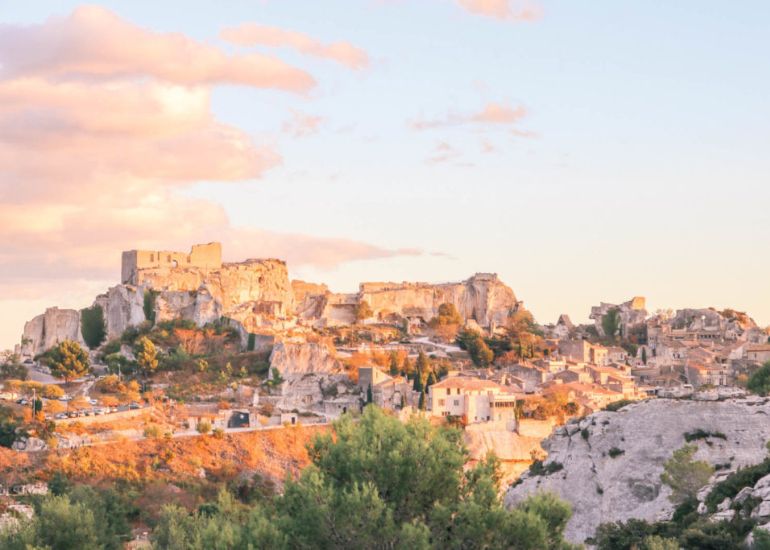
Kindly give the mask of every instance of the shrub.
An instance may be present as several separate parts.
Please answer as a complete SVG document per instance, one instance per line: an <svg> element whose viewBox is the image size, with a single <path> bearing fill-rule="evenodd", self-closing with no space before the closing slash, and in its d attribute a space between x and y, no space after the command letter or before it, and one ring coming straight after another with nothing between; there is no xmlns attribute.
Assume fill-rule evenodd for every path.
<svg viewBox="0 0 770 550"><path fill-rule="evenodd" d="M552 462L544 465L542 460L538 460L533 462L530 466L529 470L532 476L545 476L559 471L563 469L563 464L559 462Z"/></svg>
<svg viewBox="0 0 770 550"><path fill-rule="evenodd" d="M102 307L97 304L89 308L81 309L81 331L83 339L88 347L95 350L106 338L106 327Z"/></svg>
<svg viewBox="0 0 770 550"><path fill-rule="evenodd" d="M613 459L625 453L625 451L621 449L616 447L613 447L608 451L608 455Z"/></svg>
<svg viewBox="0 0 770 550"><path fill-rule="evenodd" d="M606 411L615 412L629 404L633 403L633 400L623 399L609 404L602 410Z"/></svg>
<svg viewBox="0 0 770 550"><path fill-rule="evenodd" d="M158 291L150 290L146 290L144 294L143 301L143 309L146 321L147 320L152 326L155 322L155 307L156 299L159 293Z"/></svg>
<svg viewBox="0 0 770 550"><path fill-rule="evenodd" d="M198 424L196 428L197 431L202 434L206 434L210 432L211 430L211 425L209 421L205 420L201 420Z"/></svg>
<svg viewBox="0 0 770 550"><path fill-rule="evenodd" d="M690 442L695 441L701 439L706 439L710 437L715 438L719 438L725 440L727 439L724 433L719 432L715 432L707 431L702 429L698 429L691 432L686 432L684 435L685 441Z"/></svg>
<svg viewBox="0 0 770 550"><path fill-rule="evenodd" d="M758 464L739 469L717 484L711 491L704 501L711 513L715 512L718 505L726 498L733 498L742 489L749 486L754 486L758 480L766 475L770 474L770 456L762 462Z"/></svg>
<svg viewBox="0 0 770 550"><path fill-rule="evenodd" d="M588 429L587 428L583 428L581 431L581 437L585 440L587 441L589 439L590 433Z"/></svg>

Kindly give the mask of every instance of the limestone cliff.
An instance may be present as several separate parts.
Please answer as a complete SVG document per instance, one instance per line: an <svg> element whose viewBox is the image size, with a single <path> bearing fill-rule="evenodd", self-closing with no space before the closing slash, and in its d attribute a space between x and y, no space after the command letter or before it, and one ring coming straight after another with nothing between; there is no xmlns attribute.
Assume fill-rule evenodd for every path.
<svg viewBox="0 0 770 550"><path fill-rule="evenodd" d="M439 306L444 303L453 303L464 320L474 320L483 327L488 327L494 324L503 324L511 312L516 310L520 305L511 289L500 281L496 274L478 273L465 281L458 283L430 284L420 283L364 283L360 284L359 300L367 301L376 315L386 315L391 312L406 317L419 318L427 322L437 315Z"/></svg>
<svg viewBox="0 0 770 550"><path fill-rule="evenodd" d="M60 309L56 307L46 309L45 313L37 316L25 324L22 339L21 353L27 356L34 356L47 350L63 340L73 340L83 344L80 326L80 311L69 309Z"/></svg>
<svg viewBox="0 0 770 550"><path fill-rule="evenodd" d="M655 399L630 405L617 412L598 412L580 421L556 429L553 435L541 444L548 454L545 464L560 463L564 468L548 475L535 476L525 473L520 484L511 488L506 495L506 505L513 505L536 491L551 491L572 503L573 515L565 532L572 542L581 542L593 535L599 523L638 518L652 521L669 518L674 509L668 498L671 490L659 480L664 466L675 450L685 445L684 433L700 429L726 434L726 441L719 438L699 442L695 459L707 461L713 465L730 465L727 471L760 462L766 455L765 443L770 439L770 400L749 398L718 402ZM610 457L610 450L614 448L615 457ZM586 429L586 438L580 433Z"/></svg>
<svg viewBox="0 0 770 550"><path fill-rule="evenodd" d="M342 364L335 358L333 346L326 342L277 342L270 356L271 374L275 368L285 382L281 386L281 395L276 404L286 410L298 409L320 411L323 407L323 402L326 397L346 392L348 377L342 371Z"/></svg>
<svg viewBox="0 0 770 550"><path fill-rule="evenodd" d="M142 290L129 285L118 285L111 288L104 294L97 296L94 303L102 307L108 339L117 338L129 327L138 325L145 321L145 316L143 308L144 295Z"/></svg>

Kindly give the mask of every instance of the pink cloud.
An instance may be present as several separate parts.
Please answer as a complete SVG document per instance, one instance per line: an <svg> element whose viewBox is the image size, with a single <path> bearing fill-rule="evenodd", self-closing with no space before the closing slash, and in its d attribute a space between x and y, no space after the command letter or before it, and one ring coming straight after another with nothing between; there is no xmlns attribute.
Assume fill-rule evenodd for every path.
<svg viewBox="0 0 770 550"><path fill-rule="evenodd" d="M457 0L457 3L464 9L473 14L490 17L503 20L526 21L533 21L542 18L542 9L538 6L526 1L508 0Z"/></svg>
<svg viewBox="0 0 770 550"><path fill-rule="evenodd" d="M241 46L266 46L275 48L284 47L295 49L302 54L332 60L356 70L366 68L369 62L367 52L347 42L337 42L325 44L303 33L250 23L245 23L239 26L226 29L221 32L221 37L225 40Z"/></svg>
<svg viewBox="0 0 770 550"><path fill-rule="evenodd" d="M314 78L305 71L291 66L277 58L258 54L231 56L217 48L194 40L180 33L156 33L129 23L104 8L96 6L84 6L76 9L70 16L52 18L42 24L30 26L0 25L0 77L6 79L28 76L53 78L124 79L148 76L170 83L184 85L238 84L262 88L274 88L295 92L306 92L316 84Z"/></svg>
<svg viewBox="0 0 770 550"><path fill-rule="evenodd" d="M426 164L436 164L443 163L458 159L461 155L460 151L458 150L450 144L444 141L437 142L437 144L432 155L426 159Z"/></svg>
<svg viewBox="0 0 770 550"><path fill-rule="evenodd" d="M293 109L291 110L292 116L291 120L287 121L283 124L282 130L296 138L304 137L318 132L324 120L323 117L306 114Z"/></svg>
<svg viewBox="0 0 770 550"><path fill-rule="evenodd" d="M450 113L443 118L412 121L409 125L416 130L425 130L445 127L471 124L484 125L493 125L510 126L516 124L527 115L527 111L525 107L521 106L513 107L503 104L491 102L487 104L478 112L467 114Z"/></svg>

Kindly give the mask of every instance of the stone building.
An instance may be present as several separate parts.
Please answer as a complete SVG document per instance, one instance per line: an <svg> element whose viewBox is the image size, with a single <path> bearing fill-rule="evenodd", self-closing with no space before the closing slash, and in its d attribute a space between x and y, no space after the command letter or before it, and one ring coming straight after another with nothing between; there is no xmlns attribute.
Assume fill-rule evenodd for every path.
<svg viewBox="0 0 770 550"><path fill-rule="evenodd" d="M130 284L137 285L142 284L139 275L140 270L150 269L199 268L197 269L212 270L222 268L222 248L219 242L211 242L213 243L193 245L189 253L169 251L131 250L122 252L121 280L123 284Z"/></svg>

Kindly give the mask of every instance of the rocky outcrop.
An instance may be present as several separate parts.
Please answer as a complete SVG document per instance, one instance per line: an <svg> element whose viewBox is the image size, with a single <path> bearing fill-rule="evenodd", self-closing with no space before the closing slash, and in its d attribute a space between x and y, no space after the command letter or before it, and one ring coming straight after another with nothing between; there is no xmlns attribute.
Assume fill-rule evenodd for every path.
<svg viewBox="0 0 770 550"><path fill-rule="evenodd" d="M326 342L277 342L274 347L270 357L271 377L274 369L279 373L284 382L281 386L281 395L276 404L286 410L295 409L322 412L324 399L347 392L349 379L342 371L342 364L335 358L333 348Z"/></svg>
<svg viewBox="0 0 770 550"><path fill-rule="evenodd" d="M128 327L137 326L146 320L143 307L144 299L144 293L142 289L129 285L118 285L111 288L104 294L97 296L94 303L102 307L107 335L107 339L118 338Z"/></svg>
<svg viewBox="0 0 770 550"><path fill-rule="evenodd" d="M326 342L290 342L282 341L275 344L270 357L271 370L275 368L282 378L301 376L308 374L320 374L339 373L342 369L342 364L335 358L333 348Z"/></svg>
<svg viewBox="0 0 770 550"><path fill-rule="evenodd" d="M493 452L500 461L502 478L502 483L508 483L518 478L521 473L525 471L532 462L533 457L542 455L543 451L540 445L542 438L522 435L512 430L512 426L504 422L494 421L467 425L463 433L465 444L469 452L470 464L483 459L489 452Z"/></svg>
<svg viewBox="0 0 770 550"><path fill-rule="evenodd" d="M483 327L503 324L511 313L521 306L512 290L498 279L496 274L478 273L465 281L458 283L435 284L413 283L361 283L358 299L369 303L376 316L383 316L392 313L405 317L419 318L426 322L437 316L439 306L444 303L453 303L465 321L474 320Z"/></svg>
<svg viewBox="0 0 770 550"><path fill-rule="evenodd" d="M84 345L80 327L80 311L69 309L60 309L56 307L46 309L45 313L37 316L25 324L22 338L21 353L26 356L34 356L47 350L64 340L74 340Z"/></svg>
<svg viewBox="0 0 770 550"><path fill-rule="evenodd" d="M572 504L573 514L565 532L572 542L581 542L593 535L599 523L638 518L651 521L669 518L674 509L669 499L670 489L660 481L663 466L676 450L685 444L684 434L698 429L725 434L726 439L716 438L694 442L699 447L694 459L722 465L725 473L740 467L759 463L766 455L765 444L770 437L770 401L762 399L749 398L717 402L657 399L629 405L618 412L599 412L581 420L556 429L542 444L548 455L545 465L554 464L564 468L547 475L523 475L520 483L508 490L506 504L511 506L538 490L552 491Z"/></svg>

